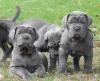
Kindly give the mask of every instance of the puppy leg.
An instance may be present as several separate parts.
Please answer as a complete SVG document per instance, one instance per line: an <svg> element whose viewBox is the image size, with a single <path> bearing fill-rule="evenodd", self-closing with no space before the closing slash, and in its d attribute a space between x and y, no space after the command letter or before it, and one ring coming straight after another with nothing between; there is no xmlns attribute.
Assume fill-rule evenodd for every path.
<svg viewBox="0 0 100 81"><path fill-rule="evenodd" d="M51 71L56 68L56 64L57 58L59 56L52 54L50 54L49 59L50 63L49 61L49 71Z"/></svg>
<svg viewBox="0 0 100 81"><path fill-rule="evenodd" d="M66 64L68 56L68 54L67 56L65 52L63 47L62 49L60 46L59 51L59 73L66 73L67 71Z"/></svg>
<svg viewBox="0 0 100 81"><path fill-rule="evenodd" d="M11 67L10 70L10 72L19 76L24 80L26 81L31 79L31 77L29 73L25 68L19 67Z"/></svg>
<svg viewBox="0 0 100 81"><path fill-rule="evenodd" d="M40 67L37 68L36 73L37 71L37 76L40 77L44 77L44 76L46 73L46 71L42 63L40 66Z"/></svg>
<svg viewBox="0 0 100 81"><path fill-rule="evenodd" d="M1 60L1 61L5 61L9 56L11 52L9 47L8 47L7 43L4 43L1 47L3 51L3 56Z"/></svg>
<svg viewBox="0 0 100 81"><path fill-rule="evenodd" d="M92 72L92 66L93 54L93 50L91 48L90 51L89 49L84 57L84 63L85 61L84 66L84 71L86 72L90 72L88 73Z"/></svg>
<svg viewBox="0 0 100 81"><path fill-rule="evenodd" d="M80 55L79 57L75 57L73 58L73 62L74 70L76 71L80 71L79 61L80 59Z"/></svg>

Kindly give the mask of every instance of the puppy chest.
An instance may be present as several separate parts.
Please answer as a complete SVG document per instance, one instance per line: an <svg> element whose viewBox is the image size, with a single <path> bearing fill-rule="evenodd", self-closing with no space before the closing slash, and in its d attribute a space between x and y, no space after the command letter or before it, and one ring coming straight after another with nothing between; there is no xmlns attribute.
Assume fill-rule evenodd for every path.
<svg viewBox="0 0 100 81"><path fill-rule="evenodd" d="M83 55L85 51L84 44L82 43L75 43L73 42L68 45L70 46L67 46L69 50L68 50L72 57L73 56L82 56Z"/></svg>

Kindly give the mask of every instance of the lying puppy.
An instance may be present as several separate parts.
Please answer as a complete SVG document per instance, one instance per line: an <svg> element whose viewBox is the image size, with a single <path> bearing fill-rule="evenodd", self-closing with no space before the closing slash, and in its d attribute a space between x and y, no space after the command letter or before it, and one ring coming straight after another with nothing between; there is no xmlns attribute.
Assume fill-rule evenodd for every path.
<svg viewBox="0 0 100 81"><path fill-rule="evenodd" d="M34 27L33 27L26 25L19 25L19 26L15 28L16 29L11 32L14 32L13 37L14 37L13 40L13 45L14 47L12 53L12 60L10 66L10 72L17 75L21 77L22 79L27 80L31 79L30 73L32 73L36 72L39 77L43 77L45 75L46 71L46 67L48 64L47 65L47 60L43 55L38 52L34 45L34 42L38 39L38 35Z"/></svg>
<svg viewBox="0 0 100 81"><path fill-rule="evenodd" d="M59 45L62 34L63 33L59 27L55 25L52 25L55 27L52 29L48 30L44 36L44 39L47 45L47 46L49 53L49 62L50 60L48 67L49 65L49 71L53 71L51 70L55 69L56 65L58 61L59 49Z"/></svg>
<svg viewBox="0 0 100 81"><path fill-rule="evenodd" d="M69 54L70 55L73 57L73 61L74 69L75 71L80 70L79 61L81 56L85 57L84 58L84 68L85 72L92 72L92 67L93 51L93 42L91 32L89 32L89 29L88 31L90 24L91 26L92 20L92 18L90 16L83 12L79 11L74 11L70 13L66 16L65 16L63 20L64 20L64 25L66 29L65 30L63 34L62 35L60 44L59 53L59 72L61 73L65 73L67 69L66 64L67 66L66 62Z"/></svg>
<svg viewBox="0 0 100 81"><path fill-rule="evenodd" d="M3 52L3 56L1 60L1 61L5 61L9 55L11 51L10 48L9 49L7 42L8 44L8 37L10 29L15 25L15 22L18 17L19 17L20 13L20 8L18 5L16 8L16 12L15 16L11 17L13 18L2 20L4 19L0 20L0 47L2 48Z"/></svg>

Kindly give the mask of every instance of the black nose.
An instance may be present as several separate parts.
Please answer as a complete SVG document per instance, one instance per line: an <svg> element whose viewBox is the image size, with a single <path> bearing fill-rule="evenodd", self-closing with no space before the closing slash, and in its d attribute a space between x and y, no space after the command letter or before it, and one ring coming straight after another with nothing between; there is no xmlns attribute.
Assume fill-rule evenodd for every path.
<svg viewBox="0 0 100 81"><path fill-rule="evenodd" d="M30 38L26 35L25 35L22 37L26 40L28 40Z"/></svg>
<svg viewBox="0 0 100 81"><path fill-rule="evenodd" d="M80 27L79 26L75 26L74 29L74 30L79 31L80 29Z"/></svg>

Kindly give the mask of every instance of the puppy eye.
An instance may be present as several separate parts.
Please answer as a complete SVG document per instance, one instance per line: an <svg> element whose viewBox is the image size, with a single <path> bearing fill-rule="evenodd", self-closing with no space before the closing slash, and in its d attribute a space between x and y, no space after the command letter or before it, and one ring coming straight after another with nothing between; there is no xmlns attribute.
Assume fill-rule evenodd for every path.
<svg viewBox="0 0 100 81"><path fill-rule="evenodd" d="M84 24L85 22L84 21L80 21L80 23Z"/></svg>
<svg viewBox="0 0 100 81"><path fill-rule="evenodd" d="M68 22L71 23L73 23L73 21Z"/></svg>
<svg viewBox="0 0 100 81"><path fill-rule="evenodd" d="M85 21L82 17L80 20L79 18L79 22L83 24L85 23Z"/></svg>
<svg viewBox="0 0 100 81"><path fill-rule="evenodd" d="M18 34L21 34L21 32L18 32Z"/></svg>
<svg viewBox="0 0 100 81"><path fill-rule="evenodd" d="M32 31L28 31L29 34L33 34L33 32Z"/></svg>
<svg viewBox="0 0 100 81"><path fill-rule="evenodd" d="M52 49L53 47L54 46L49 46L47 47Z"/></svg>

